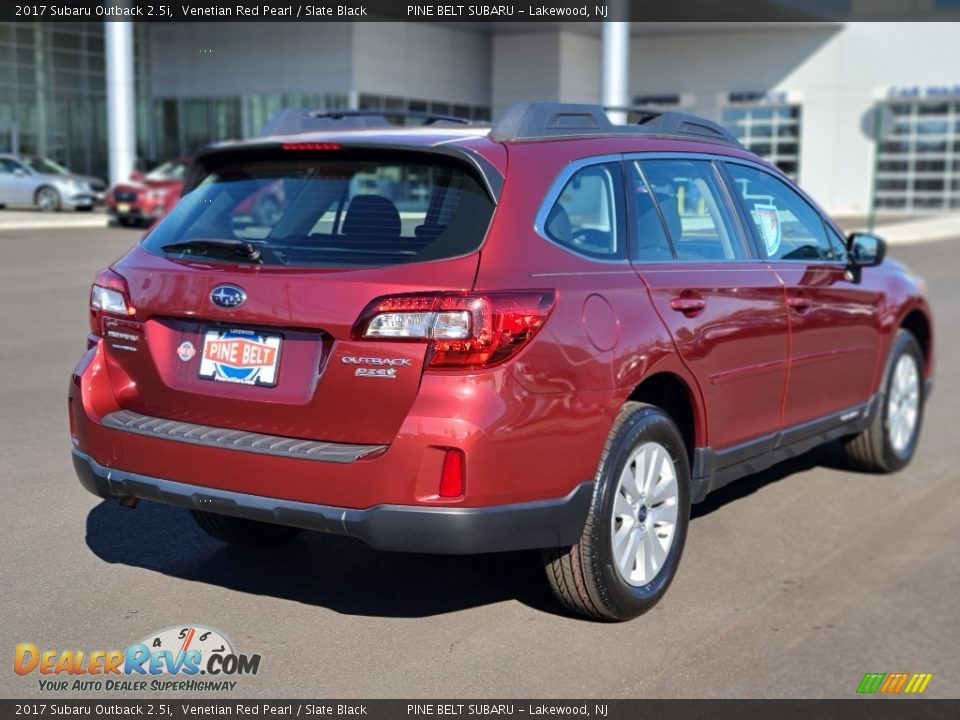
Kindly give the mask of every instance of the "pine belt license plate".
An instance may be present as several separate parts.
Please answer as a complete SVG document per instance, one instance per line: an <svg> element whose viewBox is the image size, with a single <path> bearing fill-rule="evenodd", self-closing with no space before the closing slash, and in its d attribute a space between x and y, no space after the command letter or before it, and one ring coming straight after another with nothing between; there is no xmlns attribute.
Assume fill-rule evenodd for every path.
<svg viewBox="0 0 960 720"><path fill-rule="evenodd" d="M205 332L199 372L199 377L204 379L265 387L274 387L277 383L278 364L282 341L282 336L243 329L210 329Z"/></svg>

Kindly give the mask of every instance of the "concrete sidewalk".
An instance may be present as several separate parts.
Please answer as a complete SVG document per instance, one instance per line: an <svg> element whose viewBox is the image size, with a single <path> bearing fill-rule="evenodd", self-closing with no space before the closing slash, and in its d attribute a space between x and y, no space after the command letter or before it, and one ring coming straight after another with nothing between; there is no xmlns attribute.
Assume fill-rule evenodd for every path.
<svg viewBox="0 0 960 720"><path fill-rule="evenodd" d="M879 219L874 232L890 244L899 245L953 239L960 240L960 213L954 212L921 217L916 216L901 220L886 218ZM849 231L866 231L866 222L862 219L846 222L840 221L841 226Z"/></svg>
<svg viewBox="0 0 960 720"><path fill-rule="evenodd" d="M90 212L65 211L50 213L46 213L35 210L16 210L0 209L0 233L5 230L57 229L107 227L107 218L102 208L98 208Z"/></svg>

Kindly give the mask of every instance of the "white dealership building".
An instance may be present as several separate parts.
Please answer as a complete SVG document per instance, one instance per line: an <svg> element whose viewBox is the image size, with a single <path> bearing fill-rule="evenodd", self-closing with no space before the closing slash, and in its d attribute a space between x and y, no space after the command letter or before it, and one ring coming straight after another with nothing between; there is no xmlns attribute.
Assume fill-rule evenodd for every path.
<svg viewBox="0 0 960 720"><path fill-rule="evenodd" d="M633 104L683 110L718 120L737 132L744 144L794 175L829 210L844 214L863 214L869 209L876 165L876 204L881 211L920 212L960 209L960 22L820 22L816 23L635 23L630 27L628 98ZM133 29L132 75L136 154L153 161L186 154L210 140L254 134L275 111L288 106L341 107L421 110L487 119L513 102L539 100L597 103L601 100L602 32L597 23L321 23L168 23L136 25ZM0 23L0 148L47 155L81 171L105 174L110 147L107 135L107 73L113 43L104 39L104 23ZM876 156L870 134L877 126L883 133ZM881 106L879 126L864 117Z"/></svg>

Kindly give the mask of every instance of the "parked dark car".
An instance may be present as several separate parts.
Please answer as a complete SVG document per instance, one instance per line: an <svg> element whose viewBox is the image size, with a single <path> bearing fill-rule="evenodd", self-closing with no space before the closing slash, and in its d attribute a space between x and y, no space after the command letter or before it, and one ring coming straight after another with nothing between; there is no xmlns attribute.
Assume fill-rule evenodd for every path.
<svg viewBox="0 0 960 720"><path fill-rule="evenodd" d="M220 144L196 156L180 203L125 256L97 276L91 291L89 348L74 372L68 395L74 462L80 481L94 494L133 505L140 499L188 507L203 530L225 542L262 546L287 540L303 529L350 535L383 550L435 553L480 553L542 547L548 580L560 601L577 613L608 620L629 620L654 606L677 573L693 504L724 484L830 441L841 441L852 466L876 472L897 472L913 458L933 377L933 328L922 280L885 254L884 242L871 234L849 236L781 171L744 149L725 129L707 120L677 113L641 113L637 125L613 126L599 106L532 104L515 106L491 127L354 128L355 113L312 113L322 130ZM257 221L237 222L277 187L283 185L282 203Z"/></svg>

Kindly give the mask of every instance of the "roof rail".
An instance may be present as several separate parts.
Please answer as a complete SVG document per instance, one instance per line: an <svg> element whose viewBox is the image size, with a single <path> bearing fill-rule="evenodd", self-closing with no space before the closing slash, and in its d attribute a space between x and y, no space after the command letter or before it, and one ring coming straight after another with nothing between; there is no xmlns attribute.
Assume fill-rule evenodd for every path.
<svg viewBox="0 0 960 720"><path fill-rule="evenodd" d="M494 124L490 133L492 139L500 141L530 140L554 137L621 135L656 135L690 139L742 147L736 137L727 129L713 121L690 114L642 108L607 108L597 105L557 103L512 104ZM638 117L632 124L617 125L610 122L606 110L622 112Z"/></svg>
<svg viewBox="0 0 960 720"><path fill-rule="evenodd" d="M260 136L292 134L320 130L348 130L389 127L406 125L406 120L415 120L422 126L441 124L469 125L472 121L460 117L412 111L374 110L314 110L298 108L289 108L280 111L270 119L260 132Z"/></svg>

